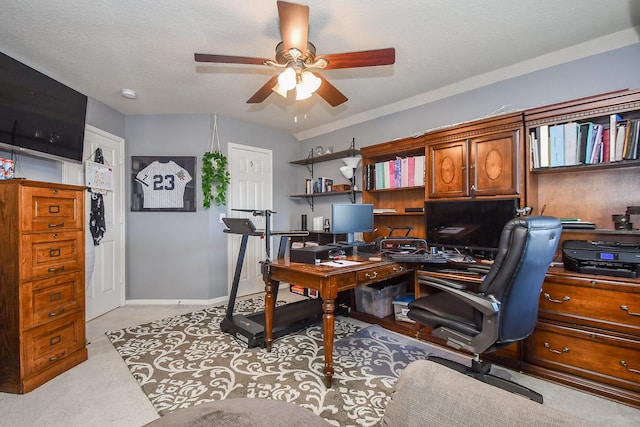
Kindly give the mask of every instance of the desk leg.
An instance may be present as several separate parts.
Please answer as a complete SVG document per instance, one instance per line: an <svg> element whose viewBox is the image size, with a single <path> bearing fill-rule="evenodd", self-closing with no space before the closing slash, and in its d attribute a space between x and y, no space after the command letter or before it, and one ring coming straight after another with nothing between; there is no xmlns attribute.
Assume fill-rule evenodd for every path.
<svg viewBox="0 0 640 427"><path fill-rule="evenodd" d="M271 280L272 279L265 278L265 319L264 340L266 349L269 353L271 351L273 339L273 329L274 307L274 290L279 286L279 282Z"/></svg>
<svg viewBox="0 0 640 427"><path fill-rule="evenodd" d="M334 314L335 306L335 300L327 298L328 299L323 299L323 332L325 355L325 361L323 373L324 373L324 382L326 387L330 389L334 371L332 363L333 357L334 328L335 324Z"/></svg>

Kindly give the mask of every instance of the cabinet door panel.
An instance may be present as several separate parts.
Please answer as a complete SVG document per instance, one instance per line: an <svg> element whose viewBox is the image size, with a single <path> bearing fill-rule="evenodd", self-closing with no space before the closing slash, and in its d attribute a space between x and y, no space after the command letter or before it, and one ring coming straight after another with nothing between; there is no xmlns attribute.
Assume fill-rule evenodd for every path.
<svg viewBox="0 0 640 427"><path fill-rule="evenodd" d="M84 239L82 231L75 232L51 233L31 234L23 235L22 240L23 250L21 278L25 281L39 277L51 276L71 271L77 270L83 266L84 260Z"/></svg>
<svg viewBox="0 0 640 427"><path fill-rule="evenodd" d="M82 310L84 297L84 281L82 272L75 273L59 276L52 278L27 283L23 285L21 303L24 315L23 328L26 329L46 323L53 319L66 315L73 312Z"/></svg>
<svg viewBox="0 0 640 427"><path fill-rule="evenodd" d="M533 333L527 341L527 358L529 362L552 369L635 391L640 390L640 360L638 356L640 349L640 341L600 333L540 322Z"/></svg>
<svg viewBox="0 0 640 427"><path fill-rule="evenodd" d="M52 188L30 187L25 187L22 195L23 199L22 230L27 231L62 230L67 229L79 229L83 227L83 220L84 216L82 199L83 193L77 191Z"/></svg>
<svg viewBox="0 0 640 427"><path fill-rule="evenodd" d="M577 323L632 334L640 336L640 316L634 313L640 313L640 292L630 292L629 287L618 285L614 282L602 279L597 280L556 278L548 276L545 280L540 297L540 316L572 323Z"/></svg>
<svg viewBox="0 0 640 427"><path fill-rule="evenodd" d="M467 165L468 161L468 142L465 140L450 143L440 144L435 144L429 147L429 168L430 172L429 193L429 198L448 197L457 197L466 196L469 194Z"/></svg>
<svg viewBox="0 0 640 427"><path fill-rule="evenodd" d="M472 181L477 195L495 195L518 194L518 170L517 166L518 152L517 148L519 131L512 131L492 135L481 138L473 139L470 145L471 149L471 161L470 172L472 176Z"/></svg>
<svg viewBox="0 0 640 427"><path fill-rule="evenodd" d="M25 375L30 375L40 370L59 362L74 352L82 349L85 344L85 327L83 313L77 313L76 315L68 316L64 318L33 329L24 334L24 351Z"/></svg>

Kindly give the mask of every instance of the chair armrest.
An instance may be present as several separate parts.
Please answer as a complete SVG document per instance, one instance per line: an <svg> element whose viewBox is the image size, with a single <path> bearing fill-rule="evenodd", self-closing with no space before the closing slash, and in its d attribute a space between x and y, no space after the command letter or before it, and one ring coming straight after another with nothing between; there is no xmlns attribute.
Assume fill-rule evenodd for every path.
<svg viewBox="0 0 640 427"><path fill-rule="evenodd" d="M467 289L467 284L455 281L434 277L429 277L423 278L420 276L418 276L418 282L426 285L431 286L432 283L436 283L456 289L462 290Z"/></svg>
<svg viewBox="0 0 640 427"><path fill-rule="evenodd" d="M500 312L500 303L492 295L484 296L472 293L466 290L466 287L460 289L460 285L465 286L456 282L435 278L430 278L426 279L420 279L418 282L441 290L455 296L479 311L486 315L491 315Z"/></svg>

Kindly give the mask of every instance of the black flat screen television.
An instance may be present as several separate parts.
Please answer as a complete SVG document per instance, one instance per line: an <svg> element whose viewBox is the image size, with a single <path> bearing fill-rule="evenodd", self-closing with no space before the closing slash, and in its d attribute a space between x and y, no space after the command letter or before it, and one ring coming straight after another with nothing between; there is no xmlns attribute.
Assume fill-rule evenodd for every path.
<svg viewBox="0 0 640 427"><path fill-rule="evenodd" d="M354 232L372 232L374 228L374 219L373 204L339 204L333 203L331 210L331 217L332 233L337 234L347 233L347 243L351 244L354 243Z"/></svg>
<svg viewBox="0 0 640 427"><path fill-rule="evenodd" d="M498 248L501 233L505 224L517 215L518 199L512 198L507 199L441 200L431 200L425 202L425 221L427 244L447 250L453 249L478 256L493 259Z"/></svg>
<svg viewBox="0 0 640 427"><path fill-rule="evenodd" d="M87 100L86 96L0 52L0 147L9 151L23 152L49 158L82 162Z"/></svg>

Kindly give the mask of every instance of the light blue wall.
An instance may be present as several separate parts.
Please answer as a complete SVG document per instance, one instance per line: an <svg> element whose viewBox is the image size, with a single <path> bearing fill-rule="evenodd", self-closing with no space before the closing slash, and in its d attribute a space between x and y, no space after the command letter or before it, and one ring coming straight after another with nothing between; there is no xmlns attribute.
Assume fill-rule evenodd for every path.
<svg viewBox="0 0 640 427"><path fill-rule="evenodd" d="M219 223L219 213L226 212L226 207L203 208L200 174L201 155L209 150L211 142L210 115L194 114L190 115L163 115L127 116L125 137L126 143L125 166L130 169L132 156L194 156L198 157L195 177L197 189L197 212L131 212L128 207L126 215L127 233L126 246L127 282L126 299L156 299L161 300L210 299L227 295L228 284L227 271L227 235L223 233L224 225ZM228 155L226 143L230 142L273 150L274 175L274 210L283 209L286 213L291 207L287 195L292 190L291 182L286 171L292 146L297 143L291 135L268 128L256 126L218 116L218 129L222 151ZM130 207L131 181L130 176L126 182L127 203ZM274 228L284 226L279 214L274 217Z"/></svg>

